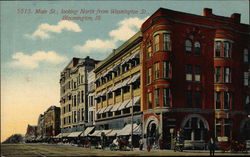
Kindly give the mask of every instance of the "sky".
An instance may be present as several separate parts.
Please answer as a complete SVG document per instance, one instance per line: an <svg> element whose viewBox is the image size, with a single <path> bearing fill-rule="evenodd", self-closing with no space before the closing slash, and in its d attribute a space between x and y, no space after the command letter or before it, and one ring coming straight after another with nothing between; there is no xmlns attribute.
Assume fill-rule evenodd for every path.
<svg viewBox="0 0 250 157"><path fill-rule="evenodd" d="M214 14L228 17L234 13L241 13L241 23L249 24L249 0L243 0L212 1L206 0L196 1L181 0L160 0L158 1L73 1L1 1L1 25L0 29L1 33L1 130L1 142L14 133L25 134L27 125L37 125L38 117L43 112L52 105L59 106L60 94L60 84L59 86L60 73L73 57L84 57L89 56L95 59L101 60L108 56L112 51L124 42L138 31L142 23L160 7L199 15L202 15L203 8L212 8ZM131 13L114 14L111 10L129 10Z"/></svg>

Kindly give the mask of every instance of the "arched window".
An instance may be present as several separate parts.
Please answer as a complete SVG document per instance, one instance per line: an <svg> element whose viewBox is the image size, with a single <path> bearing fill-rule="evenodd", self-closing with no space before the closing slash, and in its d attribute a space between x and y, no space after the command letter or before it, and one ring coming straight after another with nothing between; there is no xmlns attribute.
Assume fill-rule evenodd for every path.
<svg viewBox="0 0 250 157"><path fill-rule="evenodd" d="M186 40L185 43L185 49L187 54L191 54L192 50L192 44L190 40Z"/></svg>
<svg viewBox="0 0 250 157"><path fill-rule="evenodd" d="M194 45L194 54L198 56L202 53L200 51L202 50L200 48L201 46L199 41L196 41Z"/></svg>

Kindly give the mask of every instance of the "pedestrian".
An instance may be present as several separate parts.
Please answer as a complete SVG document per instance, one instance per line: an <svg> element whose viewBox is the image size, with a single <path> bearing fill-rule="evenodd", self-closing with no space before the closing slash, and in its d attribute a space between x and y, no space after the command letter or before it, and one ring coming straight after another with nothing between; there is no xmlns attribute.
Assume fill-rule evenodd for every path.
<svg viewBox="0 0 250 157"><path fill-rule="evenodd" d="M143 150L143 146L144 142L143 144L143 138L142 138L139 140L140 150Z"/></svg>
<svg viewBox="0 0 250 157"><path fill-rule="evenodd" d="M210 152L210 156L214 156L215 150L215 142L213 138L211 137L209 141L209 146L208 144Z"/></svg>

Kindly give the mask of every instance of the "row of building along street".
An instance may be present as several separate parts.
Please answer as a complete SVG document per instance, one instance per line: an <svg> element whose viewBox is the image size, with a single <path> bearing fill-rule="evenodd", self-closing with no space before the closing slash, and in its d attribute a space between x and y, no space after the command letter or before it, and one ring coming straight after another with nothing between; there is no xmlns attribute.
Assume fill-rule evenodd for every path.
<svg viewBox="0 0 250 157"><path fill-rule="evenodd" d="M81 58L73 58L62 70L60 74L60 107L52 106L39 116L37 126L27 126L26 142L37 142L70 143L99 148L106 147L114 148L119 145L121 149L127 147L138 147L162 149L175 149L176 140L186 149L206 149L210 140L214 140L218 149L236 149L235 142L238 150L249 148L250 136L250 105L249 101L250 89L249 81L250 73L249 55L250 43L249 25L240 23L240 14L235 13L228 17L214 15L211 9L205 7L201 16L160 8L144 22L138 32L123 44L112 51L108 57L101 61L89 57Z"/></svg>

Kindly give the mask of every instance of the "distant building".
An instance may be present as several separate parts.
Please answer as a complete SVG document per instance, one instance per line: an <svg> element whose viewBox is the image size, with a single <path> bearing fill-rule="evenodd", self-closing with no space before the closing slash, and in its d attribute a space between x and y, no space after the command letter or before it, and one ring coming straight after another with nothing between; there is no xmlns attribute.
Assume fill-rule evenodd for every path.
<svg viewBox="0 0 250 157"><path fill-rule="evenodd" d="M95 83L94 84L95 78L95 74L92 69L92 71L88 72L88 94L87 92L88 98L88 121L87 126L91 126L95 125L95 121L96 117L95 110Z"/></svg>
<svg viewBox="0 0 250 157"><path fill-rule="evenodd" d="M42 114L40 114L38 119L37 128L37 139L40 139L44 137L45 130L44 125L44 115Z"/></svg>
<svg viewBox="0 0 250 157"><path fill-rule="evenodd" d="M35 140L37 136L37 126L33 126L28 124L25 136L24 138L25 142L31 142Z"/></svg>
<svg viewBox="0 0 250 157"><path fill-rule="evenodd" d="M87 76L88 72L89 72L95 68L95 63L96 65L99 61L89 58L91 57L88 57L84 58L73 58L70 62L64 69L61 73L60 83L61 95L60 93L61 101L60 99L61 109L61 126L62 136L67 135L67 133L78 132L83 131L85 128L86 123L88 123L88 87Z"/></svg>
<svg viewBox="0 0 250 157"><path fill-rule="evenodd" d="M60 133L60 107L52 106L48 108L46 112L44 112L44 136L47 137L51 137L55 136Z"/></svg>

